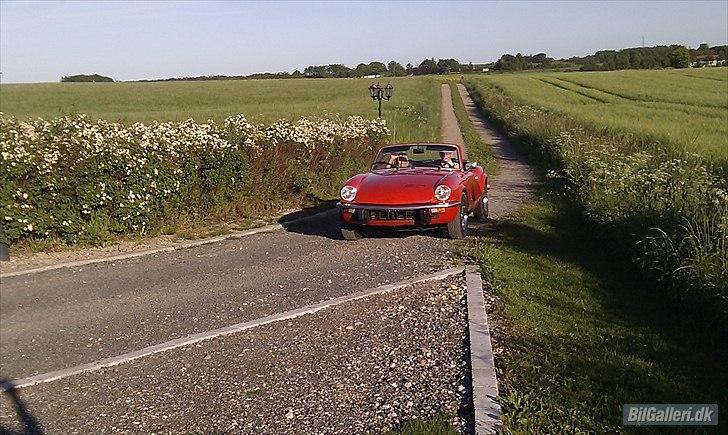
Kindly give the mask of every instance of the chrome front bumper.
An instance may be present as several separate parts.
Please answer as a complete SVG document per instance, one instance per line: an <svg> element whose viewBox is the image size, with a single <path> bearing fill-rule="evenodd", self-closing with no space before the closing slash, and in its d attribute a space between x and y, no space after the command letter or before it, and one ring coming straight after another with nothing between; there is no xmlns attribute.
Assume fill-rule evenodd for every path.
<svg viewBox="0 0 728 435"><path fill-rule="evenodd" d="M382 210L386 211L391 210L426 210L434 208L447 208L460 206L460 202L439 203L423 205L385 205L357 204L342 204L341 202L337 202L336 206L339 208L361 210L359 209L368 210Z"/></svg>

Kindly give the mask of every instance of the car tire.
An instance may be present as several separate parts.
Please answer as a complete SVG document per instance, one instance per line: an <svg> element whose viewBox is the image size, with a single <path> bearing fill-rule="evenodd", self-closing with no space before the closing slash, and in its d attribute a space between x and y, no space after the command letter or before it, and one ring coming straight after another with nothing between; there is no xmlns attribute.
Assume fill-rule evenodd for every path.
<svg viewBox="0 0 728 435"><path fill-rule="evenodd" d="M483 197L478 201L478 205L474 212L474 218L480 222L486 222L488 218L489 208L489 201L484 202L483 200L488 198L487 194L487 190L486 190Z"/></svg>
<svg viewBox="0 0 728 435"><path fill-rule="evenodd" d="M342 224L341 230L341 234L344 240L353 241L358 240L362 238L362 234L361 229L355 226Z"/></svg>
<svg viewBox="0 0 728 435"><path fill-rule="evenodd" d="M468 219L468 205L466 196L463 194L461 198L461 202L458 215L454 220L447 224L447 228L448 236L452 239L464 239L467 235L469 217Z"/></svg>

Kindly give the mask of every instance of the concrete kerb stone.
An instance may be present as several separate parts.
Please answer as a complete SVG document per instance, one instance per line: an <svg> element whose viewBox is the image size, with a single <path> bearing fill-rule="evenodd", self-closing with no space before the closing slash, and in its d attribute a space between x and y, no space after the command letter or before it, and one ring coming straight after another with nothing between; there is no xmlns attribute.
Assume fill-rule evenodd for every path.
<svg viewBox="0 0 728 435"><path fill-rule="evenodd" d="M500 427L500 416L501 410L497 401L498 395L498 389L491 340L485 308L481 276L476 266L469 264L466 269L468 325L469 335L472 378L473 404L476 435L497 433Z"/></svg>

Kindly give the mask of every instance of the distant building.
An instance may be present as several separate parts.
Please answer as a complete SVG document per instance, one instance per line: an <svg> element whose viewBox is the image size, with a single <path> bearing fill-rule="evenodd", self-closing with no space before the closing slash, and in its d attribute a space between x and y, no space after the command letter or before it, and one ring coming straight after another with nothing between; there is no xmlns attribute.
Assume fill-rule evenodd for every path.
<svg viewBox="0 0 728 435"><path fill-rule="evenodd" d="M718 60L718 55L699 55L701 56L696 56L696 60L692 64L693 67L713 67L725 64L725 60Z"/></svg>
<svg viewBox="0 0 728 435"><path fill-rule="evenodd" d="M489 72L489 68L484 68L483 67L482 72Z"/></svg>
<svg viewBox="0 0 728 435"><path fill-rule="evenodd" d="M362 76L362 78L371 79L375 78L379 78L382 76L379 74L372 74L370 75Z"/></svg>

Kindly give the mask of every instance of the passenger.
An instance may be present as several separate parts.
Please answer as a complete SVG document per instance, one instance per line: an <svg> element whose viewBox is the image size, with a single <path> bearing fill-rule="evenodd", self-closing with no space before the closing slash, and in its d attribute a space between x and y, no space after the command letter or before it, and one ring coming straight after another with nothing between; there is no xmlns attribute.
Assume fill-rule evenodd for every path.
<svg viewBox="0 0 728 435"><path fill-rule="evenodd" d="M440 151L441 166L445 168L459 169L459 163L453 160L454 151Z"/></svg>

